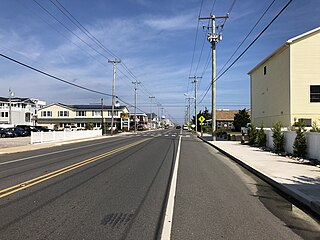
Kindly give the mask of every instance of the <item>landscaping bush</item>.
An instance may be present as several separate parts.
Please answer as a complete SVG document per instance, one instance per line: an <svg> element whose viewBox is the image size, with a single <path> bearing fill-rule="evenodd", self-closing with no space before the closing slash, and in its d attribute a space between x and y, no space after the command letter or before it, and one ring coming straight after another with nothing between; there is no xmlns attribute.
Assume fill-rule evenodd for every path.
<svg viewBox="0 0 320 240"><path fill-rule="evenodd" d="M256 128L253 124L251 124L248 130L248 139L249 145L253 145L256 144L256 143L258 132Z"/></svg>
<svg viewBox="0 0 320 240"><path fill-rule="evenodd" d="M303 122L299 121L298 123L298 127L296 131L296 135L297 133L293 146L294 154L295 156L305 158L306 156L307 150L307 146L305 134L305 130Z"/></svg>
<svg viewBox="0 0 320 240"><path fill-rule="evenodd" d="M317 126L316 122L313 122L312 127L313 128L309 131L312 132L320 132L320 128Z"/></svg>
<svg viewBox="0 0 320 240"><path fill-rule="evenodd" d="M257 142L259 147L265 147L266 145L267 138L263 128L264 128L263 123L261 123L260 129L259 129L257 138Z"/></svg>
<svg viewBox="0 0 320 240"><path fill-rule="evenodd" d="M273 135L271 136L273 137L274 149L276 153L279 153L284 151L284 144L285 138L284 140L284 135L281 130L282 125L280 124L282 123L278 122L274 124L272 128Z"/></svg>

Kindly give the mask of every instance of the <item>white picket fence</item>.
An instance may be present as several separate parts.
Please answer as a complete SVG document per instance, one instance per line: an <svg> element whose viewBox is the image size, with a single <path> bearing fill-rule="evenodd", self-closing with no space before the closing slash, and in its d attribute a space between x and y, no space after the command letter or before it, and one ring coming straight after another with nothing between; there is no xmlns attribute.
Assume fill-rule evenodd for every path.
<svg viewBox="0 0 320 240"><path fill-rule="evenodd" d="M307 147L307 156L308 158L320 160L320 133L314 132L306 132L305 135L306 135ZM293 144L296 137L296 132L292 131L283 131L285 139L285 141L284 148L287 153L293 154ZM264 130L267 136L267 147L274 149L272 134L272 131L268 129L269 130Z"/></svg>
<svg viewBox="0 0 320 240"><path fill-rule="evenodd" d="M88 137L102 136L102 130L84 130L82 131L62 131L42 132L31 132L31 144L40 143L55 142L69 140L75 139L90 138Z"/></svg>

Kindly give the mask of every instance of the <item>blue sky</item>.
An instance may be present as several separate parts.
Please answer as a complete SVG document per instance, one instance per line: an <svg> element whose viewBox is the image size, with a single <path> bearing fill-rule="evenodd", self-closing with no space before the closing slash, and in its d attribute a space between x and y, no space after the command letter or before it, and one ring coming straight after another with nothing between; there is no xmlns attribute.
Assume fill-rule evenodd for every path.
<svg viewBox="0 0 320 240"><path fill-rule="evenodd" d="M199 25L193 63L192 59L201 0L164 0L160 1L142 0L58 0L62 5L92 34L107 48L119 57L141 83L138 90L138 107L146 112L150 112L150 95L156 96L153 102L153 111L157 113L156 103L162 104L165 115L173 117L178 122L183 123L186 103L184 93L193 95L193 87L188 76L204 74L198 85L199 102L211 80L211 65L204 71L208 55L211 51L209 42L205 39L206 33L201 27L208 24L204 21ZM69 81L92 89L111 94L112 66L107 59L114 60L111 56L96 45L65 17L50 0L0 0L0 53L16 59L44 71ZM217 82L217 109L241 109L250 107L249 71L288 39L320 26L320 0L294 0L292 3L240 60L222 77ZM111 104L110 98L81 90L41 75L0 57L0 96L7 96L10 87L17 97L29 97L41 99L49 103L59 102L67 104L84 104L99 103L102 96L107 104ZM237 0L223 29L223 40L217 44L217 73L272 1ZM123 65L118 65L116 88L116 95L133 105L134 94L133 85L134 78L124 69ZM242 51L271 20L289 0L276 0L266 15L235 56L236 58ZM213 14L217 16L226 14L234 0L204 0L200 16L209 16L214 2ZM197 109L211 108L211 96L210 90Z"/></svg>

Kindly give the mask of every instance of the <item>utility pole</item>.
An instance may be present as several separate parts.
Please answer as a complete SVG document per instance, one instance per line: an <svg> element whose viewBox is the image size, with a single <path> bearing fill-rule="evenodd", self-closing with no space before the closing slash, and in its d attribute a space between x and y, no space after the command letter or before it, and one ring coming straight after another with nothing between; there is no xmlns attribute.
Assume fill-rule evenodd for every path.
<svg viewBox="0 0 320 240"><path fill-rule="evenodd" d="M111 123L111 137L113 134L114 117L115 96L115 89L116 73L116 64L120 63L122 61L118 60L108 60L108 63L112 63L113 65L113 75L112 92L112 109L111 116L112 114Z"/></svg>
<svg viewBox="0 0 320 240"><path fill-rule="evenodd" d="M194 90L195 88L194 98L194 102L195 118L195 130L197 135L197 84L199 77L200 79L203 77L192 76L194 77L189 77L189 78L194 80L191 82L195 84Z"/></svg>
<svg viewBox="0 0 320 240"><path fill-rule="evenodd" d="M11 105L11 99L13 95L13 93L11 89L9 89L9 124L12 124L12 105L11 107L12 103Z"/></svg>
<svg viewBox="0 0 320 240"><path fill-rule="evenodd" d="M188 111L187 116L188 128L190 131L190 113L191 109L190 106L191 108L190 100L194 98L193 97L189 97L187 98L188 102Z"/></svg>
<svg viewBox="0 0 320 240"><path fill-rule="evenodd" d="M157 120L158 120L157 128L159 128L161 119L160 114L160 108L161 104L158 103L157 105L158 109L158 116Z"/></svg>
<svg viewBox="0 0 320 240"><path fill-rule="evenodd" d="M101 123L102 135L106 134L105 133L104 119L103 114L103 98L101 98Z"/></svg>
<svg viewBox="0 0 320 240"><path fill-rule="evenodd" d="M136 117L137 101L137 88L139 83L140 85L140 81L136 81L138 80L132 82L134 85L135 94L134 95L134 130L135 134L137 130L136 121Z"/></svg>
<svg viewBox="0 0 320 240"><path fill-rule="evenodd" d="M152 99L156 98L153 96L149 96L151 102L150 105L151 103L150 108L150 119L151 117L150 122L150 129L152 129L152 123L153 115L152 110L153 112L152 105Z"/></svg>
<svg viewBox="0 0 320 240"><path fill-rule="evenodd" d="M208 34L208 40L211 44L212 48L212 83L211 81L212 89L212 137L212 141L216 140L215 134L216 128L216 43L222 40L222 36L221 34L217 34L215 33L216 25L216 19L226 19L229 17L229 13L225 16L216 16L212 15L211 17L205 17L203 18L199 17L199 20L211 20L211 28L212 32Z"/></svg>

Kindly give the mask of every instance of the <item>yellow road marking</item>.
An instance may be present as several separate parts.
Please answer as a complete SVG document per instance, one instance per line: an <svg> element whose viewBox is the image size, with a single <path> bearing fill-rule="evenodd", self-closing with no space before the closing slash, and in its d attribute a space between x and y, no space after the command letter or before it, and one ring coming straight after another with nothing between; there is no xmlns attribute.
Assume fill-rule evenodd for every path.
<svg viewBox="0 0 320 240"><path fill-rule="evenodd" d="M144 142L151 139L144 139L139 141L119 148L88 159L82 161L68 166L54 171L26 181L10 187L0 190L0 199L6 196L10 195L14 193L30 187L45 181L55 177L71 171L86 165L93 162L100 160L103 158L119 152L127 149Z"/></svg>

